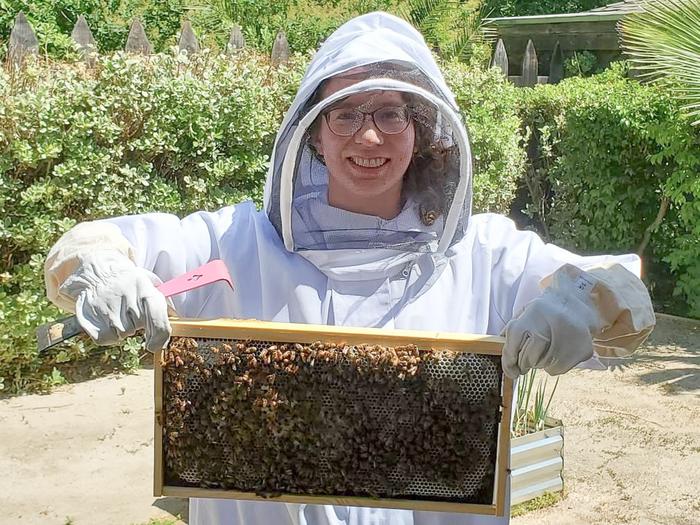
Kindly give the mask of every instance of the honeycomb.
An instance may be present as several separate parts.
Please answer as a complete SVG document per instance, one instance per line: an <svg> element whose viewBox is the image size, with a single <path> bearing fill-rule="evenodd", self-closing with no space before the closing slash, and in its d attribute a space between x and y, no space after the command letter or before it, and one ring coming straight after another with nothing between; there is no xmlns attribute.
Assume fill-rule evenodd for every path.
<svg viewBox="0 0 700 525"><path fill-rule="evenodd" d="M199 339L175 337L160 358L163 372L163 459L166 484L173 486L225 489L271 496L286 494L392 498L489 504L493 503L498 425L501 417L501 364L498 356L407 346L352 345L316 342L310 344L226 339Z"/></svg>

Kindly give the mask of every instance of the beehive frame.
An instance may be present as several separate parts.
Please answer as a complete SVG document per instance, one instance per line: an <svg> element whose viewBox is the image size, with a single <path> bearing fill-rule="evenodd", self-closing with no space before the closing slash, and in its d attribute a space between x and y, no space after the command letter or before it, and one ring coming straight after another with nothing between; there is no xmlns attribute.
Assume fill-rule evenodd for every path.
<svg viewBox="0 0 700 525"><path fill-rule="evenodd" d="M510 450L510 417L513 388L512 381L504 375L501 384L501 410L497 433L497 441L493 493L491 504L480 504L420 499L404 499L345 496L284 494L267 497L251 492L169 485L165 483L164 439L164 378L160 351L155 356L154 484L154 496L217 498L295 503L341 505L469 513L499 516L504 515L505 497ZM310 343L315 341L351 345L369 344L396 347L402 345L415 345L420 349L437 349L500 356L504 340L500 337L464 334L406 330L393 330L266 322L251 320L220 319L203 321L199 320L171 319L172 333L173 338L184 337L199 339L216 339L270 341L284 343Z"/></svg>

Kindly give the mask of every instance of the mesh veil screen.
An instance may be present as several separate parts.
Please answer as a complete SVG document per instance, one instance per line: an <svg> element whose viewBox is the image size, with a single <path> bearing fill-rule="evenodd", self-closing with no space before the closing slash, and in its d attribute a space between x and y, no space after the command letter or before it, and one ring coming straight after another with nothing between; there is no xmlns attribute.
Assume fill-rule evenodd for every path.
<svg viewBox="0 0 700 525"><path fill-rule="evenodd" d="M492 504L498 428L501 415L501 365L497 356L438 350L419 350L414 346L340 345L317 342L310 344L195 338L174 338L163 356L163 441L165 481L168 485L225 489L264 495L293 494L438 500L463 503Z"/></svg>

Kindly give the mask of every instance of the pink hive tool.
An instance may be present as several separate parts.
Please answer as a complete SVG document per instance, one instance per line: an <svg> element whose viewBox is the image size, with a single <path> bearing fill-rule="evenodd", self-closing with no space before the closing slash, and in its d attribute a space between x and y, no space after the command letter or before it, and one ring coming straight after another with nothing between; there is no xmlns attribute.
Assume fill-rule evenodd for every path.
<svg viewBox="0 0 700 525"><path fill-rule="evenodd" d="M157 289L167 297L177 295L219 281L226 281L233 291L234 285L223 260L213 260L191 271L167 281L157 286ZM83 332L75 316L65 318L39 326L36 331L39 354L53 346Z"/></svg>
<svg viewBox="0 0 700 525"><path fill-rule="evenodd" d="M168 297L182 293L219 281L226 281L233 291L234 286L224 262L221 260L214 260L180 276L176 277L157 286L158 290Z"/></svg>

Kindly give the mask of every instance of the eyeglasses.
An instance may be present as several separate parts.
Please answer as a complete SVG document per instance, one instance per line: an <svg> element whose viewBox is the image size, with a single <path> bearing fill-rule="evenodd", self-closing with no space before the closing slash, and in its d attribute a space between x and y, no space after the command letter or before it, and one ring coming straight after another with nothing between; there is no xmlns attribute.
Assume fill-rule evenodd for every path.
<svg viewBox="0 0 700 525"><path fill-rule="evenodd" d="M408 126L411 119L409 110L407 106L386 106L377 109L371 112L364 112L357 108L341 108L333 109L325 113L325 117L329 128L333 133L339 136L352 136L364 126L365 119L369 116L377 129L381 132L389 135L402 133Z"/></svg>

